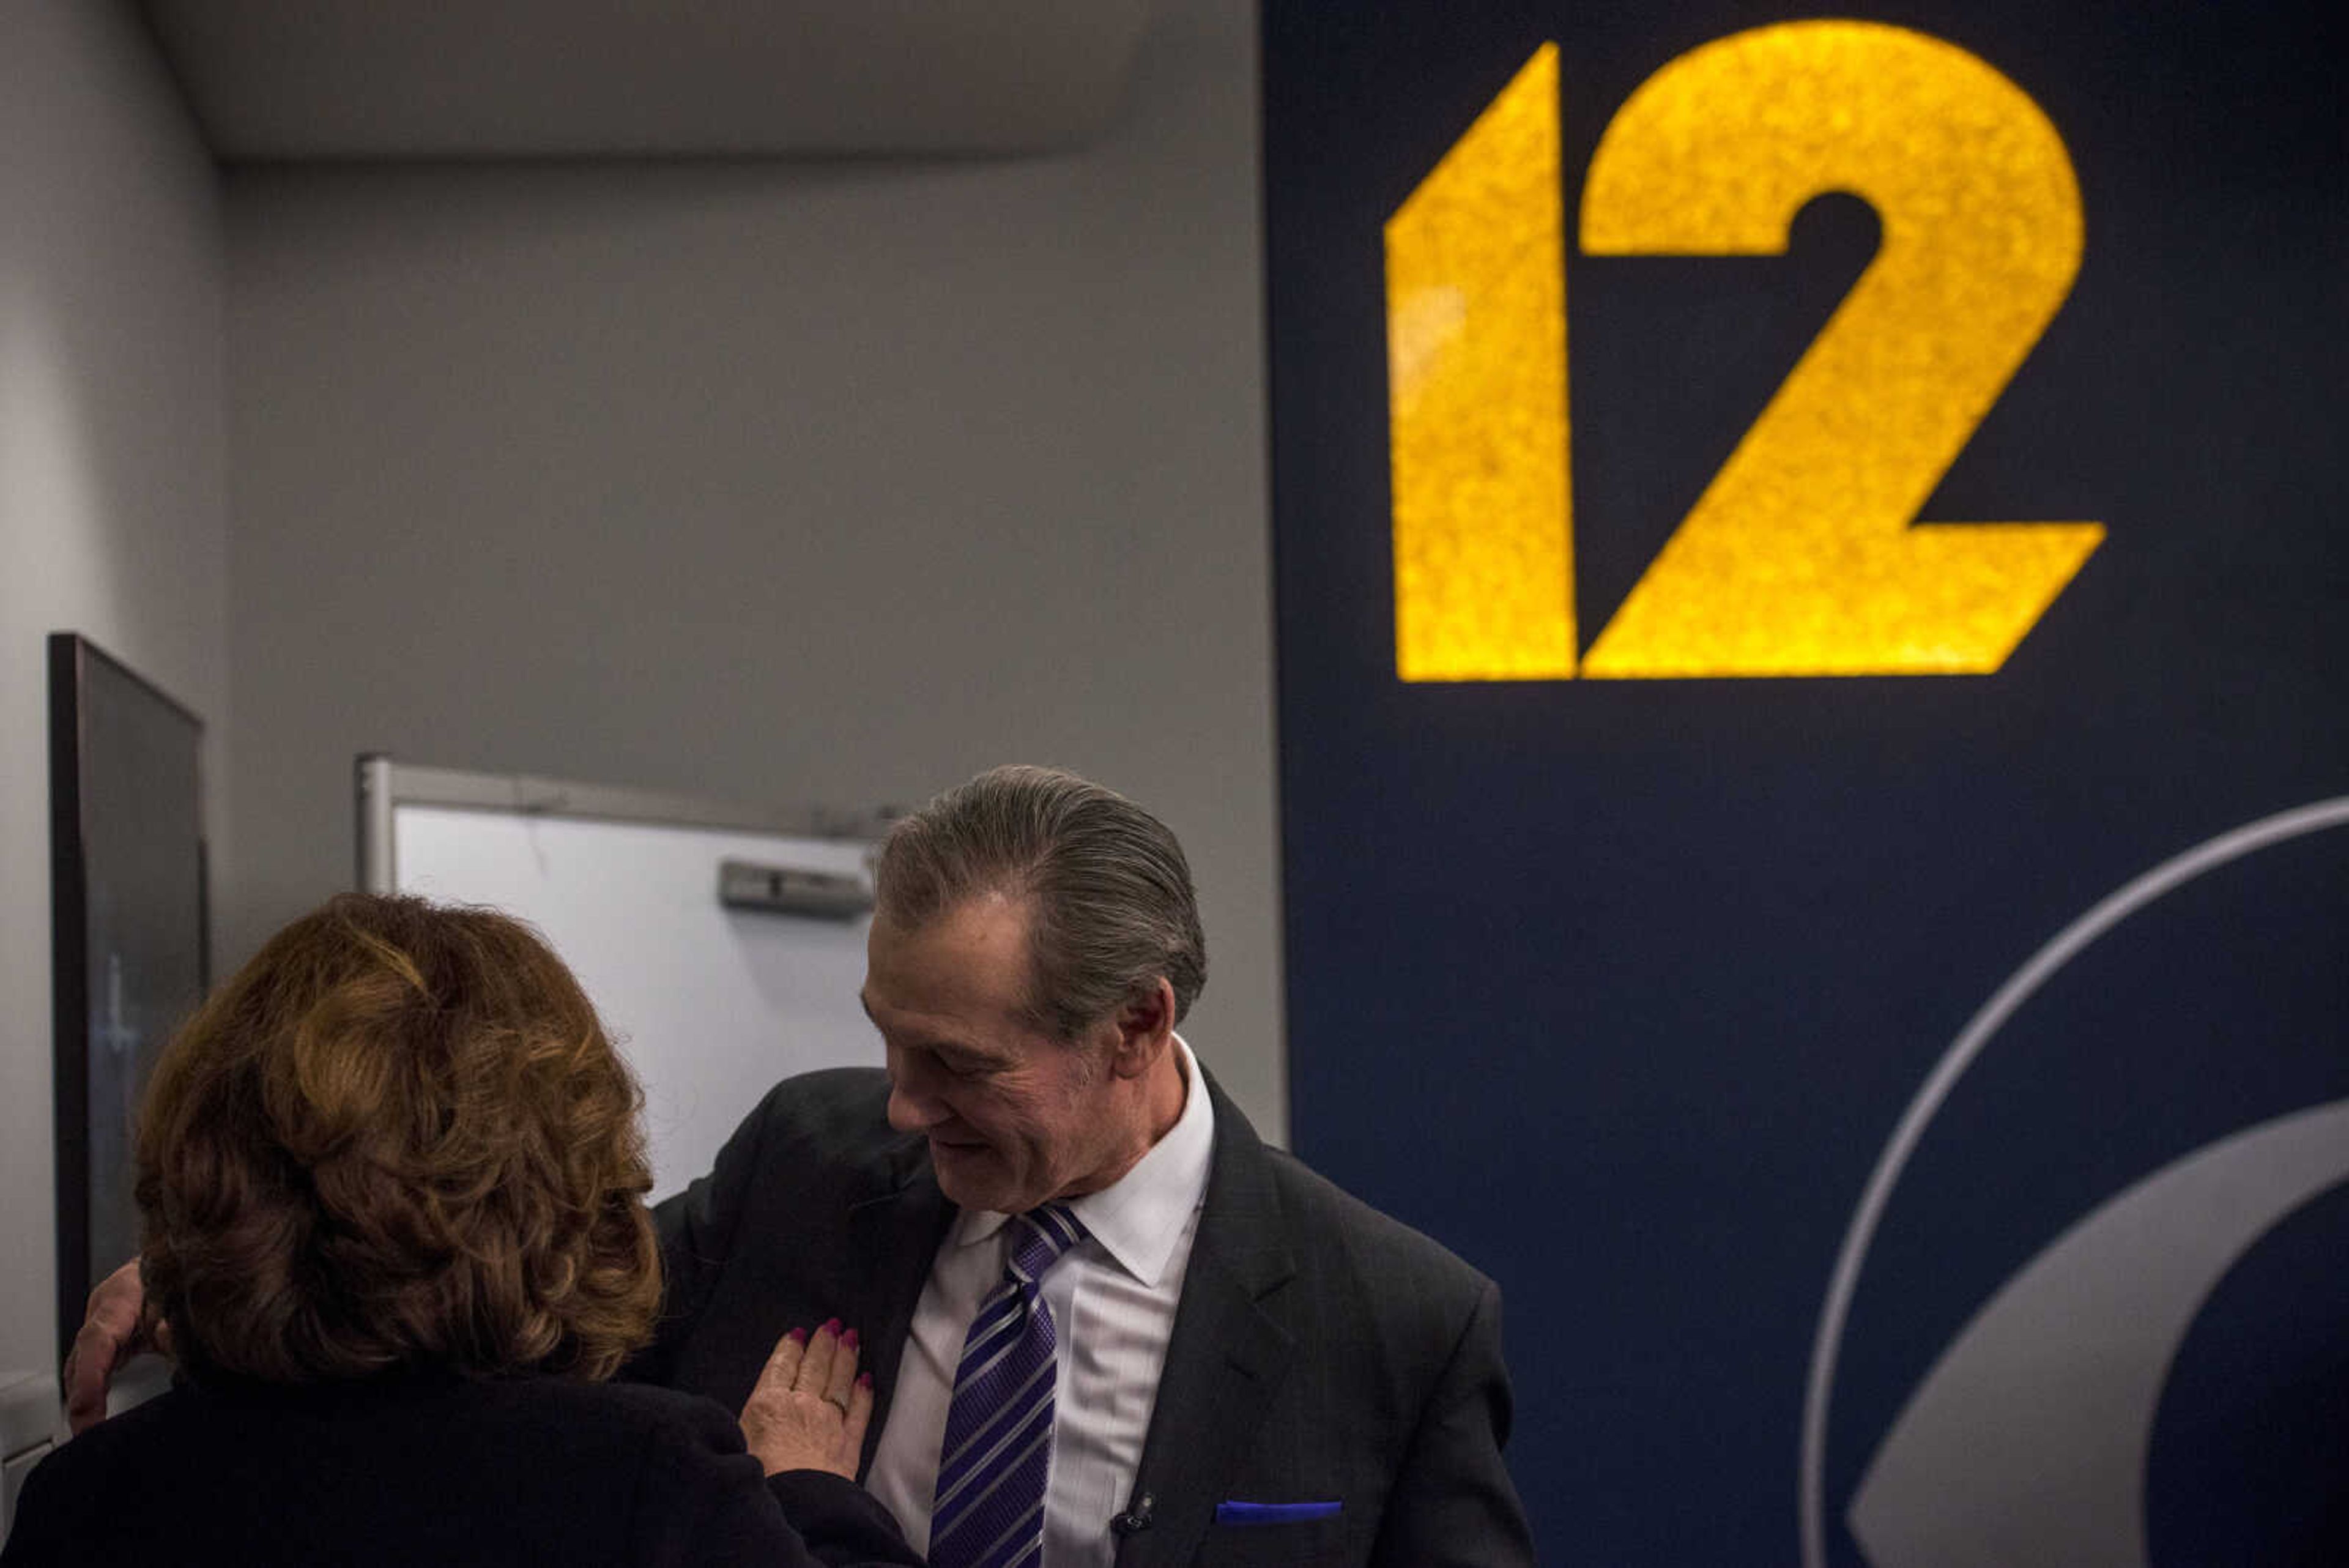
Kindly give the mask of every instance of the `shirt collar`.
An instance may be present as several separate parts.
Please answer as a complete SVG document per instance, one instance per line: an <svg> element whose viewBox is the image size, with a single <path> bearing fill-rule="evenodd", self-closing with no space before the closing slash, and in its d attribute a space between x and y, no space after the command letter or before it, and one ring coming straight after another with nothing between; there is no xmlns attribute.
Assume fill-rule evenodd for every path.
<svg viewBox="0 0 2349 1568"><path fill-rule="evenodd" d="M1186 1083L1185 1105L1176 1123L1124 1176L1101 1190L1069 1200L1069 1207L1111 1259L1145 1287L1155 1287L1192 1214L1204 1200L1213 1147L1213 1111L1199 1066L1186 1044L1177 1034L1174 1039ZM988 1210L965 1210L957 1224L955 1244L967 1247L991 1237L1007 1221L1007 1215Z"/></svg>

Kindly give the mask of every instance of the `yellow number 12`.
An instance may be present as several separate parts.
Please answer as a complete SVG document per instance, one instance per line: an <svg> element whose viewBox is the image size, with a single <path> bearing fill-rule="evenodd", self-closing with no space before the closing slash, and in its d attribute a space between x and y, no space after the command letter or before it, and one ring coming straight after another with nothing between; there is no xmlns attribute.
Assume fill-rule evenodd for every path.
<svg viewBox="0 0 2349 1568"><path fill-rule="evenodd" d="M1935 38L1888 26L1836 21L1770 26L1715 41L1671 61L1630 96L1604 132L1585 180L1579 234L1585 254L1783 254L1792 217L1814 195L1847 190L1872 202L1882 223L1879 252L1577 666L1556 46L1538 52L1386 224L1398 674L1406 680L1964 673L1995 671L2103 539L2098 523L1916 524L1918 513L2067 296L2082 256L2081 201L2068 156L2053 125L2023 90L1975 57Z"/></svg>

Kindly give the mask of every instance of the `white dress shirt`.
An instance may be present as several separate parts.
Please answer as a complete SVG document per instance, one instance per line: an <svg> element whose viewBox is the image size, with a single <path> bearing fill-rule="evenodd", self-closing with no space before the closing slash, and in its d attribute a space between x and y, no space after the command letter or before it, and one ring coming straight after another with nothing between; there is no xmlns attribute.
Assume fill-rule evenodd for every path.
<svg viewBox="0 0 2349 1568"><path fill-rule="evenodd" d="M1091 1235L1056 1262L1043 1278L1042 1294L1056 1324L1055 1420L1049 1463L1042 1561L1045 1568L1109 1568L1117 1544L1110 1521L1127 1508L1151 1416L1206 1189L1213 1142L1213 1112L1195 1058L1178 1035L1175 1041L1187 1088L1178 1122L1118 1182L1069 1202ZM970 1322L1003 1278L1006 1262L1005 1214L968 1210L959 1215L940 1248L913 1317L889 1413L866 1481L869 1491L895 1515L916 1552L927 1550L936 1483L955 1378Z"/></svg>

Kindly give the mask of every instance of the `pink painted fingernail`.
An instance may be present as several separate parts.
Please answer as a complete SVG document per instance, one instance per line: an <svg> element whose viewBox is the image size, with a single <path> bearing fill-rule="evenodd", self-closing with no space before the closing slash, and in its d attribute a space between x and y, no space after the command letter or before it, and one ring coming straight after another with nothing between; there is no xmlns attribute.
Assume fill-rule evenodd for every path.
<svg viewBox="0 0 2349 1568"><path fill-rule="evenodd" d="M843 1334L840 1343L843 1349L854 1349L860 1341L857 1332L853 1328L849 1328Z"/></svg>
<svg viewBox="0 0 2349 1568"><path fill-rule="evenodd" d="M828 1320L818 1332L837 1334L842 1326L840 1318L834 1317Z"/></svg>
<svg viewBox="0 0 2349 1568"><path fill-rule="evenodd" d="M856 1380L856 1386L863 1389L869 1391L874 1387L873 1375L868 1372L860 1374Z"/></svg>
<svg viewBox="0 0 2349 1568"><path fill-rule="evenodd" d="M804 1345L809 1337L808 1331L802 1327L795 1327L789 1331L787 1337L795 1343Z"/></svg>

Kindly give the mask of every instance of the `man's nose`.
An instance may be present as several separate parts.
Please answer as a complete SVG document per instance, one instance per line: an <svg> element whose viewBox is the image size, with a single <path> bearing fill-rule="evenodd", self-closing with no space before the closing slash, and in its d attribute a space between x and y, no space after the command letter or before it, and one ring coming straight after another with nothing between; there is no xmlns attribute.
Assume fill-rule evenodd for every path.
<svg viewBox="0 0 2349 1568"><path fill-rule="evenodd" d="M922 1092L901 1063L892 1060L888 1068L891 1087L886 1105L886 1118L892 1129L907 1133L924 1131L946 1119L943 1108L934 1098Z"/></svg>

